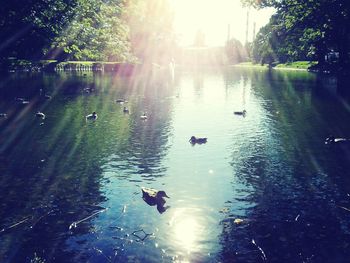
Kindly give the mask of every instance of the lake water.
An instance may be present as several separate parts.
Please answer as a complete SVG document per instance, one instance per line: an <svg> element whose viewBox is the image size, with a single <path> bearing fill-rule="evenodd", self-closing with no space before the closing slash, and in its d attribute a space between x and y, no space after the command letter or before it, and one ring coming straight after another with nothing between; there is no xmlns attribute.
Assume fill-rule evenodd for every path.
<svg viewBox="0 0 350 263"><path fill-rule="evenodd" d="M177 71L174 80L163 72L124 77L106 73L68 73L46 74L18 73L2 76L0 86L0 112L8 115L0 119L0 262L29 262L36 257L37 261L58 262L348 262L350 255L350 153L350 145L325 145L325 138L331 134L337 137L350 137L350 99L339 90L341 80L299 71L272 71L248 68L228 68L224 69L202 69ZM165 191L169 197L160 214L156 206L150 206L142 199L141 186ZM207 144L190 145L189 139L193 136L209 138ZM85 116L97 111L98 119L86 121ZM34 115L39 110L46 115L45 120ZM246 109L246 116L233 114ZM126 103L116 103L116 99L127 99ZM147 121L139 118L144 113L148 116ZM124 107L129 108L129 113L122 112Z"/></svg>

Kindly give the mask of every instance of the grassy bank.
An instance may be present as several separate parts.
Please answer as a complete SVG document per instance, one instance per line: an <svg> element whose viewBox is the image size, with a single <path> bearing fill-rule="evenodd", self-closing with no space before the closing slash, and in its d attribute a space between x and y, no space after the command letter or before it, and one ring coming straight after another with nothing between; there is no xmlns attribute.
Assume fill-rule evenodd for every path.
<svg viewBox="0 0 350 263"><path fill-rule="evenodd" d="M274 64L273 63L272 68L277 69L299 70L306 70L312 66L313 66L317 64L317 62L309 61L295 61L297 62L284 63L278 64ZM252 67L269 68L269 65L267 64L257 64L250 62L244 62L240 63L233 66L244 67Z"/></svg>
<svg viewBox="0 0 350 263"><path fill-rule="evenodd" d="M286 63L282 64L278 64L273 68L280 69L291 69L306 70L312 66L313 66L317 64L317 62L311 61L296 61L294 62Z"/></svg>

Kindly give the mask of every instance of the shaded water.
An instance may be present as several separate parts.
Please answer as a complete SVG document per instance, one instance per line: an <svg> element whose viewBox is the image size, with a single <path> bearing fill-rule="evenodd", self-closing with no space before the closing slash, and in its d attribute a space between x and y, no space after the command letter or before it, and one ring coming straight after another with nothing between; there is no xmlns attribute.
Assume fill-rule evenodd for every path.
<svg viewBox="0 0 350 263"><path fill-rule="evenodd" d="M303 72L262 71L254 69L233 68L218 70L183 71L171 82L164 74L142 75L125 78L108 74L15 74L2 77L0 89L0 113L7 113L7 118L0 118L0 262L29 262L36 255L47 262L320 262L346 262L350 257L350 212L344 208L350 208L350 147L345 145L324 145L324 139L330 134L342 137L350 137L349 99L339 94L334 79ZM169 207L163 214L143 201L141 190L142 186L165 190L170 197L165 205ZM208 138L208 144L191 145L188 140L193 135ZM86 122L85 115L97 111L98 120ZM44 120L35 116L36 111L42 111L47 115ZM245 117L232 114L243 109L248 110ZM128 103L118 104L115 99L127 98ZM16 97L26 98L28 104L16 101ZM144 111L148 117L146 121L139 119ZM123 113L123 106L128 107L130 114Z"/></svg>

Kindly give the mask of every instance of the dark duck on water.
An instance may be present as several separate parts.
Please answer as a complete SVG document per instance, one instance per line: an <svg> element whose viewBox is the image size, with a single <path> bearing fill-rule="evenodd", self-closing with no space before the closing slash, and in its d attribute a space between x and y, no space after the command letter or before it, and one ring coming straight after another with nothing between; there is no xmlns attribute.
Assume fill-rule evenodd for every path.
<svg viewBox="0 0 350 263"><path fill-rule="evenodd" d="M235 111L234 113L235 115L239 115L245 117L245 116L247 112L248 111L244 110L242 111Z"/></svg>
<svg viewBox="0 0 350 263"><path fill-rule="evenodd" d="M165 212L169 207L164 207L164 204L166 203L165 196L166 198L170 198L165 192L165 191L160 190L160 191L150 188L143 187L141 188L142 192L142 197L145 202L149 205L152 206L157 205L157 210L161 213Z"/></svg>
<svg viewBox="0 0 350 263"><path fill-rule="evenodd" d="M188 141L192 144L202 144L207 142L207 138L198 138L194 136L191 136L190 140Z"/></svg>

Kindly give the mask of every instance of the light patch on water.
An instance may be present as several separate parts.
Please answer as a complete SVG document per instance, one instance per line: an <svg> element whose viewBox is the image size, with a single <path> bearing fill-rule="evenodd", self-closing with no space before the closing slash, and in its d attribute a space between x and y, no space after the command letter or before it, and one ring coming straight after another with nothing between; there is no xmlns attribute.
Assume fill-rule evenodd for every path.
<svg viewBox="0 0 350 263"><path fill-rule="evenodd" d="M169 224L172 230L171 233L171 239L176 247L175 249L179 252L184 251L187 255L192 253L201 251L201 240L203 240L205 233L205 227L203 224L206 222L201 219L198 214L189 213L190 209L177 209L171 218Z"/></svg>
<svg viewBox="0 0 350 263"><path fill-rule="evenodd" d="M176 238L179 242L186 250L191 251L194 246L195 246L196 240L197 238L196 233L199 227L196 221L192 218L185 218L176 223L174 230Z"/></svg>

